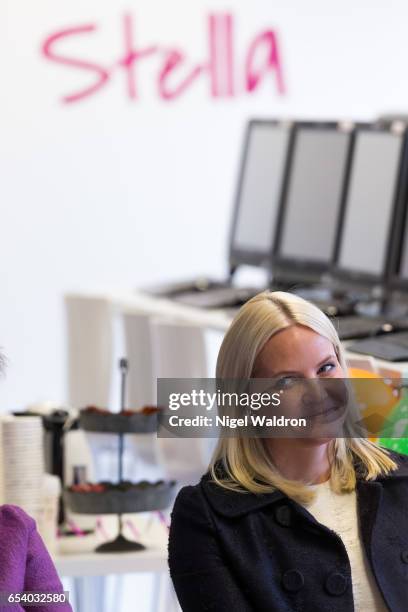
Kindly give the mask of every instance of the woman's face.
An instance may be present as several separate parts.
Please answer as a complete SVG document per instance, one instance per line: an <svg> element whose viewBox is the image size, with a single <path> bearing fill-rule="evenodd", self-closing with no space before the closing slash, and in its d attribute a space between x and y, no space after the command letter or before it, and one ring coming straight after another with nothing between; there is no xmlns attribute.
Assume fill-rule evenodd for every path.
<svg viewBox="0 0 408 612"><path fill-rule="evenodd" d="M346 374L339 363L332 343L326 338L306 327L299 325L293 325L275 334L265 345L255 361L252 378L274 379L277 388L282 392L281 399L282 414L289 417L306 417L308 425L306 434L303 429L301 434L310 439L318 438L323 443L323 438L328 440L338 432L339 424L343 424L345 413L341 383L320 382L316 385L316 379L325 379L344 378Z"/></svg>

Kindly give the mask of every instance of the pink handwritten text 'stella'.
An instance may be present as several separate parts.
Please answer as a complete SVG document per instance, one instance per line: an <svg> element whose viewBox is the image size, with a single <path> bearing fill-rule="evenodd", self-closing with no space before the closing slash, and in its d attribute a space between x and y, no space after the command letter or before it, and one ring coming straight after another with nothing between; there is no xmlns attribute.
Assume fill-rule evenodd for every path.
<svg viewBox="0 0 408 612"><path fill-rule="evenodd" d="M159 68L155 77L158 97L167 101L176 99L189 89L198 79L207 79L209 84L209 93L212 98L233 97L242 92L251 93L255 91L264 79L268 78L278 95L283 95L285 91L283 72L277 34L273 29L263 30L253 38L244 57L243 78L237 78L238 65L235 41L234 20L232 14L211 14L207 17L208 59L197 64L190 60L187 52L177 47L171 48L156 43L139 49L135 42L135 23L132 15L124 14L122 23L124 48L123 54L109 66L85 59L80 59L64 51L64 42L69 40L71 50L74 37L95 36L99 28L94 22L59 30L46 37L41 47L42 53L48 60L69 68L89 72L89 86L62 96L62 103L75 103L94 95L105 87L116 70L124 70L126 85L126 95L132 100L136 100L141 96L140 85L138 81L138 66L152 56L159 58Z"/></svg>

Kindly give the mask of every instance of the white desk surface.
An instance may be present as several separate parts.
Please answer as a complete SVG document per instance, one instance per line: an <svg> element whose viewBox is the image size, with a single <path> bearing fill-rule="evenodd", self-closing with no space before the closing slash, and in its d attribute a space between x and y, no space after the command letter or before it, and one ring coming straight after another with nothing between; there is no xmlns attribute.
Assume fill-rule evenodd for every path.
<svg viewBox="0 0 408 612"><path fill-rule="evenodd" d="M58 572L60 576L69 577L74 576L100 576L112 574L120 574L146 572L168 572L168 566L167 559L168 555L167 548L158 546L154 547L151 546L145 550L136 552L124 553L98 553L92 552L58 555L53 559Z"/></svg>

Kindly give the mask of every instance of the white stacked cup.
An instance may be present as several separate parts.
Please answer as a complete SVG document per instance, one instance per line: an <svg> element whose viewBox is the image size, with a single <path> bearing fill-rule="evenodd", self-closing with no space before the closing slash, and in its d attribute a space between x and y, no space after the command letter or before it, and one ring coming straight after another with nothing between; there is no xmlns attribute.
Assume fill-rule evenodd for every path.
<svg viewBox="0 0 408 612"><path fill-rule="evenodd" d="M21 507L36 520L39 516L42 503L42 489L44 470L43 431L41 418L36 416L24 416L18 417L9 416L1 418L1 442L3 473L3 501L7 504L13 504Z"/></svg>
<svg viewBox="0 0 408 612"><path fill-rule="evenodd" d="M61 481L57 476L49 474L44 474L42 486L42 505L40 515L37 517L38 521L38 530L48 550L51 554L55 554L57 550L57 533L58 521L59 499L61 492Z"/></svg>

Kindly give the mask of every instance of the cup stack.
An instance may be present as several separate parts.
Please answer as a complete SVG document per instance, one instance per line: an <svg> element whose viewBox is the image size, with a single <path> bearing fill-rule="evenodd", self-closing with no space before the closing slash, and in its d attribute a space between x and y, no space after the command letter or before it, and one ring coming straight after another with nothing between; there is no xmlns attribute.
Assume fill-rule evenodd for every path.
<svg viewBox="0 0 408 612"><path fill-rule="evenodd" d="M44 471L43 432L41 418L36 416L30 417L18 417L8 416L1 419L1 443L3 474L3 503L21 506L30 516L37 520L40 513L42 501L42 487Z"/></svg>
<svg viewBox="0 0 408 612"><path fill-rule="evenodd" d="M37 518L37 524L38 530L50 554L55 554L57 549L57 536L58 520L59 500L61 492L61 481L57 476L49 474L44 474L42 485L42 504L40 514Z"/></svg>

